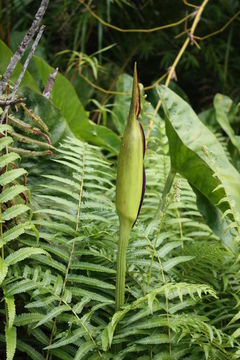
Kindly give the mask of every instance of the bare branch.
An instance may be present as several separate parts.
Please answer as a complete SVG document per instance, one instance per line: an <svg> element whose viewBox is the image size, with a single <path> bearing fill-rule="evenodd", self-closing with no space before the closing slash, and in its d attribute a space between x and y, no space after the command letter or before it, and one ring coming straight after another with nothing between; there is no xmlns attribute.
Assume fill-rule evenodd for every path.
<svg viewBox="0 0 240 360"><path fill-rule="evenodd" d="M35 16L32 24L30 28L24 37L22 41L18 47L15 53L12 57L9 64L2 77L0 84L0 95L3 93L7 85L9 79L17 64L20 60L25 52L30 42L35 34L38 30L40 25L40 23L47 8L49 1L50 0L42 0L41 4Z"/></svg>
<svg viewBox="0 0 240 360"><path fill-rule="evenodd" d="M7 106L14 105L21 103L25 103L26 102L26 98L17 98L13 99L6 99L4 100L0 99L0 106L3 107Z"/></svg>
<svg viewBox="0 0 240 360"><path fill-rule="evenodd" d="M49 77L46 85L42 95L46 98L49 99L51 92L57 76L58 72L58 66L52 74L51 73Z"/></svg>
<svg viewBox="0 0 240 360"><path fill-rule="evenodd" d="M22 70L16 83L11 94L10 100L12 100L14 99L19 86L22 80L26 70L33 55L36 49L40 39L44 30L45 26L43 24L40 29L38 34L37 35L36 39L35 39L30 52L23 66ZM3 123L5 117L8 111L9 107L10 106L6 106L4 112L0 121L0 123Z"/></svg>

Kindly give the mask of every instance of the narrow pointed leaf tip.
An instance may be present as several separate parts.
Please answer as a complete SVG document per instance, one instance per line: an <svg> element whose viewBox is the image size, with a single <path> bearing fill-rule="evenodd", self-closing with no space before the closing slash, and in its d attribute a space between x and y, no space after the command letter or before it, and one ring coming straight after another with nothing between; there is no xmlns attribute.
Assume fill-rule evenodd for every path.
<svg viewBox="0 0 240 360"><path fill-rule="evenodd" d="M139 115L141 110L140 96L140 92L138 78L137 68L137 64L135 61L134 65L134 69L133 86L133 91L137 92L136 93L135 110L136 114L136 118L138 118Z"/></svg>

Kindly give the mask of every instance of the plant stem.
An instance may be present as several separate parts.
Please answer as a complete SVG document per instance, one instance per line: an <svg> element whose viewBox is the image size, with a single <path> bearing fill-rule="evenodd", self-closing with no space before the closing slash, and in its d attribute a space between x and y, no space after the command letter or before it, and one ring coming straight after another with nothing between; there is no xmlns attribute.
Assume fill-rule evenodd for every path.
<svg viewBox="0 0 240 360"><path fill-rule="evenodd" d="M170 68L170 70L168 74L168 76L165 82L165 86L169 87L168 86L171 80L175 73L176 68L191 40L191 41L194 40L194 34L197 26L201 17L203 11L207 4L209 0L204 0L202 4L198 8L198 10L196 10L196 14L191 27L190 32L184 42L178 53L176 58L175 58L174 62ZM153 125L153 120L158 112L160 108L161 104L161 99L159 99L154 111L153 115L149 122L148 129L146 136L146 141L148 140L150 136L150 132Z"/></svg>
<svg viewBox="0 0 240 360"><path fill-rule="evenodd" d="M159 213L159 212L164 210L166 205L166 200L167 196L171 189L174 179L176 175L176 171L171 166L165 185L163 191L162 196L157 212L157 217Z"/></svg>
<svg viewBox="0 0 240 360"><path fill-rule="evenodd" d="M126 255L129 237L131 230L131 223L126 219L122 219L121 218L120 223L119 241L118 244L117 265L117 273L116 286L115 307L115 312L119 311L121 307L124 303L125 289L125 285L126 263Z"/></svg>
<svg viewBox="0 0 240 360"><path fill-rule="evenodd" d="M229 55L231 47L231 42L232 38L233 28L231 28L229 32L227 43L227 46L225 55L224 64L224 86L223 84L224 90L226 90L226 83L228 70L229 60Z"/></svg>
<svg viewBox="0 0 240 360"><path fill-rule="evenodd" d="M176 175L176 171L171 167L166 181L164 189L162 195L161 206L160 208L162 212L165 207L166 199L166 198L171 189L174 179Z"/></svg>

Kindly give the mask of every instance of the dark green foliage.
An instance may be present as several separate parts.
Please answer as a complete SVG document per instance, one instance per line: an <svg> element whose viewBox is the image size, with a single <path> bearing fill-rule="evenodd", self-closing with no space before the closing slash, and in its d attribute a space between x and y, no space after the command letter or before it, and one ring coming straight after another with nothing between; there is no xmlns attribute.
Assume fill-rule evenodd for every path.
<svg viewBox="0 0 240 360"><path fill-rule="evenodd" d="M116 66L120 68L128 59L126 67L129 73L132 73L133 60L138 59L140 79L146 86L164 74L175 58L183 41L184 36L177 39L173 38L184 30L184 23L176 27L153 33L120 33L104 26L93 18L78 1L66 0L68 1L55 0L49 7L44 20L48 29L42 44L45 50L41 52L41 56L46 56L52 65L62 63L62 69L66 69L67 55L60 57L54 57L57 52L67 49L82 52L90 55L102 49L111 44L117 44L113 48L106 52L95 55L101 65L111 65L111 75L101 75L104 87L109 87L112 80L112 69L117 74ZM225 31L215 36L200 42L201 50L192 47L188 49L179 66L177 72L180 85L188 94L194 107L199 111L204 106L211 104L211 100L217 92L224 92L232 97L239 99L236 80L239 76L239 66L238 35L239 17ZM194 8L186 6L181 0L163 1L154 0L148 1L123 1L93 0L92 9L106 21L122 28L150 28L171 23L181 19L188 13L194 12ZM31 0L23 2L15 0L8 2L8 22L6 15L7 10L3 5L1 15L2 29L1 38L7 42L9 37L11 47L15 50L21 38L17 35L22 34L24 29L28 28L39 5L39 2ZM239 0L222 0L218 2L209 2L198 26L197 35L203 36L223 27L227 22L239 9ZM84 87L84 81L79 79L74 83L78 86ZM199 6L203 1L197 0L192 2ZM8 38L7 28L8 24L11 31Z"/></svg>
<svg viewBox="0 0 240 360"><path fill-rule="evenodd" d="M127 116L130 100L132 61L137 58L141 81L147 86L166 72L176 58L185 36L174 39L190 23L153 33L121 33L104 26L91 16L79 1L51 1L44 20L47 29L37 53L26 74L18 94L26 97L26 109L12 107L8 124L0 127L0 205L1 209L0 226L0 359L67 360L94 359L215 360L240 358L239 327L239 232L239 143L238 86L239 70L238 33L239 17L219 35L199 42L202 50L189 46L177 67L178 84L172 81L170 85L181 98L168 89L161 90L166 120L161 109L154 117L154 107L158 100L158 91L151 90L140 115L145 131L153 119L145 160L147 183L145 199L138 221L133 229L127 253L126 304L119 312L115 313L116 258L119 226L115 208L116 157ZM90 7L104 20L122 28L149 28L177 21L194 10L179 0L168 1L93 0ZM5 70L12 53L4 42L14 51L31 22L40 2L12 0L0 4L0 75ZM218 2L209 1L197 27L196 35L205 35L222 27L239 10L239 0L222 0ZM23 143L26 128L21 127L11 115L31 127L34 116L39 116L37 125L51 140L44 155L36 134L27 133L33 142ZM58 75L49 101L41 95L51 70L58 65L63 72ZM163 206L161 199L171 165L178 171ZM14 84L21 70L20 64L11 78L10 85ZM201 123L183 98L199 111ZM119 92L104 94L96 85ZM30 150L30 157L24 153L19 150ZM41 120L49 127L41 129ZM94 83L89 84L82 75Z"/></svg>

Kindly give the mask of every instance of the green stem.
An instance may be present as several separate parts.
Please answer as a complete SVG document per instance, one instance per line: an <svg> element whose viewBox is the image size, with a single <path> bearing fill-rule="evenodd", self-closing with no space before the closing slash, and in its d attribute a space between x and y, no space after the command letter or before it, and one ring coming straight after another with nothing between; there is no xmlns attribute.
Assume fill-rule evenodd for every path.
<svg viewBox="0 0 240 360"><path fill-rule="evenodd" d="M116 285L115 308L115 312L119 311L121 307L124 303L125 290L125 286L126 264L126 255L129 237L131 230L131 223L126 219L121 218L123 219L120 219L120 229L118 246L117 263L117 272Z"/></svg>
<svg viewBox="0 0 240 360"><path fill-rule="evenodd" d="M226 83L228 70L229 60L229 55L231 47L232 34L233 30L232 29L234 28L231 28L229 32L227 43L226 52L225 51L224 68L224 89L226 89Z"/></svg>
<svg viewBox="0 0 240 360"><path fill-rule="evenodd" d="M165 184L162 195L161 200L158 207L155 218L159 218L159 214L164 211L166 204L166 200L167 196L171 189L174 179L176 175L176 170L171 167Z"/></svg>
<svg viewBox="0 0 240 360"><path fill-rule="evenodd" d="M160 210L162 211L164 210L167 196L171 189L174 179L176 175L176 171L171 167L166 181L164 189L162 195L161 203L160 206Z"/></svg>

